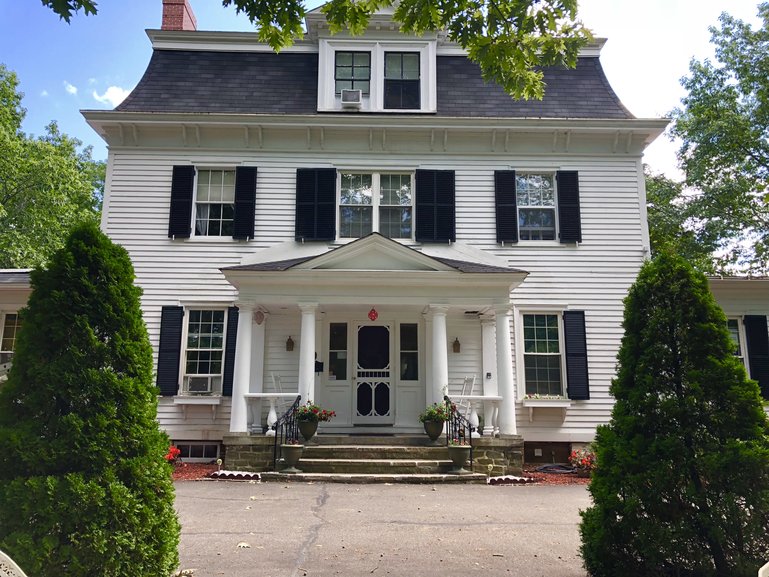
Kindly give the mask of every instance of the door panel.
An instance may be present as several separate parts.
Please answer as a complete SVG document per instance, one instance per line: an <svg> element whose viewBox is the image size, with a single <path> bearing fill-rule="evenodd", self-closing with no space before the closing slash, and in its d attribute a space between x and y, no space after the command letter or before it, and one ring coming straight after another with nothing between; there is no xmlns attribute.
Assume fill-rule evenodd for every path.
<svg viewBox="0 0 769 577"><path fill-rule="evenodd" d="M367 325L357 325L356 344L356 360L354 370L354 407L353 422L357 424L390 424L394 423L392 373L392 337L390 325Z"/></svg>

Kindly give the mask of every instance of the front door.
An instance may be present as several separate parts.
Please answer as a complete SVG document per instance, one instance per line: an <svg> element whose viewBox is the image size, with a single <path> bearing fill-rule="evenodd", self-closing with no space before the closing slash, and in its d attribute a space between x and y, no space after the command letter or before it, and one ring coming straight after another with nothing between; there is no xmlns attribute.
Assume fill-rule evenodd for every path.
<svg viewBox="0 0 769 577"><path fill-rule="evenodd" d="M356 355L354 364L353 409L353 424L385 425L394 423L393 385L391 345L392 341L391 326L385 325L358 324L356 328Z"/></svg>

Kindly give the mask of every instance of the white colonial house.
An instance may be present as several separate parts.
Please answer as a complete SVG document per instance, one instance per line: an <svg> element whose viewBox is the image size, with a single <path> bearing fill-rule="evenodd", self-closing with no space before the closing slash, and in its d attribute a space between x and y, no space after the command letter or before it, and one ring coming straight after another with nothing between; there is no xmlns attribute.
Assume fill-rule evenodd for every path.
<svg viewBox="0 0 769 577"><path fill-rule="evenodd" d="M542 101L514 101L498 85L483 82L478 67L442 34L403 35L386 11L375 15L363 36L331 35L320 10L308 13L306 38L276 54L250 33L199 31L186 0L163 0L163 28L147 31L154 51L143 79L121 105L111 111L84 111L87 121L110 146L102 229L130 253L143 294L143 311L156 357L160 424L190 455L215 456L219 442L230 433L261 434L271 406L296 393L338 413L320 433L410 433L422 430L417 415L446 392L472 406L481 418L483 435L519 435L540 457L547 442L562 445L592 441L596 425L608 421L613 401L608 392L622 331L623 298L649 252L642 157L645 147L663 132L668 120L635 118L618 100L601 69L601 39L584 48L575 69L545 69L546 95ZM754 302L730 298L748 285L726 280L713 284L725 294L752 373L767 390L766 281Z"/></svg>

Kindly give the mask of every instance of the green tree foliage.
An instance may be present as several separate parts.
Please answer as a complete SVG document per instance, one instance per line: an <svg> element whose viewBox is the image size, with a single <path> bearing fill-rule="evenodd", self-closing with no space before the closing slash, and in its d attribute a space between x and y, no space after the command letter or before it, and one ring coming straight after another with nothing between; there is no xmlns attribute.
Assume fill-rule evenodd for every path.
<svg viewBox="0 0 769 577"><path fill-rule="evenodd" d="M648 222L652 254L656 255L666 251L675 253L683 257L697 270L706 274L714 274L723 272L725 264L719 261L715 255L719 240L708 234L710 230L700 226L700 222L692 207L693 193L685 194L683 184L668 178L661 174L654 174L644 165L646 184Z"/></svg>
<svg viewBox="0 0 769 577"><path fill-rule="evenodd" d="M173 507L174 494L170 467L163 457L170 443L156 422L157 392L152 380L152 351L139 306L140 289L134 286L134 272L127 252L104 236L94 223L76 227L46 269L35 269L31 276L33 291L26 309L9 380L0 389L0 549L9 552L28 574L43 577L163 577L169 575L178 563L179 526Z"/></svg>
<svg viewBox="0 0 769 577"><path fill-rule="evenodd" d="M480 65L483 76L487 81L495 81L515 98L543 98L545 87L540 66L575 66L580 49L591 39L591 34L577 18L577 0L459 0L451 2L428 2L416 0L331 0L321 7L328 19L333 34L345 30L354 35L360 34L365 30L371 14L383 8L394 7L394 19L401 23L403 32L419 34L436 30L446 30L448 37L467 50L470 58ZM259 40L265 42L278 51L303 35L303 23L306 12L305 0L223 0L223 6L234 6L238 13L244 13L257 28ZM96 3L86 0L42 0L68 22L73 11L83 8L86 13L96 13Z"/></svg>
<svg viewBox="0 0 769 577"><path fill-rule="evenodd" d="M0 268L32 267L44 264L49 256L63 245L67 233L74 224L85 221L96 222L99 215L101 194L103 190L105 171L104 163L92 160L90 147L78 152L81 142L60 132L55 122L48 125L45 136L35 138L24 134L20 128L26 112L21 106L22 94L18 92L17 76L0 63Z"/></svg>
<svg viewBox="0 0 769 577"><path fill-rule="evenodd" d="M746 271L761 274L769 274L769 117L769 2L758 6L763 25L755 31L749 24L725 14L720 16L720 28L711 28L711 41L715 45L717 61L690 62L690 75L681 81L688 93L682 101L682 107L673 112L675 123L672 133L682 140L678 158L686 174L686 183L702 192L692 203L692 208L699 216L707 235L717 238L727 253L728 261Z"/></svg>
<svg viewBox="0 0 769 577"><path fill-rule="evenodd" d="M588 572L595 577L613 577L629 573L636 577L755 577L758 568L769 559L769 541L765 535L769 519L769 430L756 382L749 380L741 363L733 354L734 346L726 328L726 318L709 291L706 278L677 256L661 254L643 267L625 302L624 335L618 357L618 374L610 390L616 401L609 424L598 428L596 441L597 465L589 488L594 504L581 514L581 552Z"/></svg>

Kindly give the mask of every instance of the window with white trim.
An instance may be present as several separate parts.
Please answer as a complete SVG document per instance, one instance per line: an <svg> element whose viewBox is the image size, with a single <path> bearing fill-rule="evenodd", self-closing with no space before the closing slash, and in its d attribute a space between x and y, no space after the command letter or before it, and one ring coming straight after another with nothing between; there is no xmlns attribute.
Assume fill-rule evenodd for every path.
<svg viewBox="0 0 769 577"><path fill-rule="evenodd" d="M375 231L390 238L409 239L413 237L413 175L409 173L360 173L339 171L339 196L338 229L340 238L360 238Z"/></svg>
<svg viewBox="0 0 769 577"><path fill-rule="evenodd" d="M532 173L516 172L516 197L517 203L519 236L520 240L555 240L557 219L556 210L556 183L555 175L551 173Z"/></svg>
<svg viewBox="0 0 769 577"><path fill-rule="evenodd" d="M358 51L337 51L335 54L335 93L340 96L342 89L357 90L361 90L362 94L368 95L370 91L371 67L371 53Z"/></svg>
<svg viewBox="0 0 769 577"><path fill-rule="evenodd" d="M523 329L523 351L525 392L526 396L564 396L564 388L562 352L564 348L561 341L562 333L560 322L560 315L540 313L522 315Z"/></svg>
<svg viewBox="0 0 769 577"><path fill-rule="evenodd" d="M319 47L318 111L389 112L435 112L437 108L436 65L436 39L414 39L407 41L331 39L320 39ZM341 96L342 90L361 90L361 105L349 108L342 106Z"/></svg>
<svg viewBox="0 0 769 577"><path fill-rule="evenodd" d="M746 365L744 346L745 339L744 336L744 328L740 319L738 318L727 318L727 328L734 344L733 354L741 361L743 365Z"/></svg>
<svg viewBox="0 0 769 577"><path fill-rule="evenodd" d="M219 443L214 443L181 441L173 443L180 450L179 458L185 461L194 462L209 462L219 458Z"/></svg>
<svg viewBox="0 0 769 577"><path fill-rule="evenodd" d="M0 364L10 363L15 349L16 340L21 324L20 316L16 313L0 314Z"/></svg>
<svg viewBox="0 0 769 577"><path fill-rule="evenodd" d="M235 206L235 170L207 169L199 169L197 173L197 177L195 197L195 236L232 236Z"/></svg>
<svg viewBox="0 0 769 577"><path fill-rule="evenodd" d="M224 361L225 331L226 310L191 309L187 311L187 320L184 359L183 394L199 395L216 394L221 394Z"/></svg>

